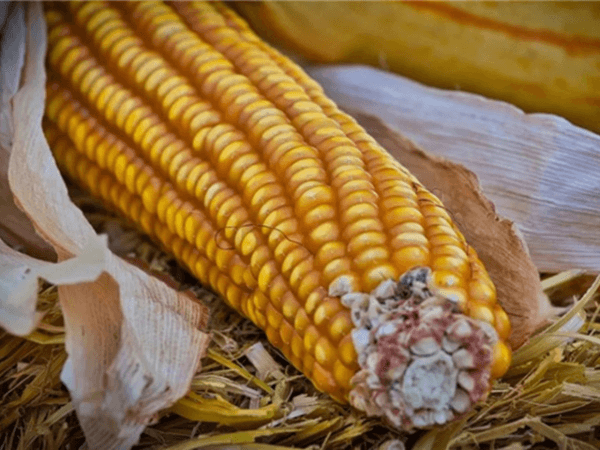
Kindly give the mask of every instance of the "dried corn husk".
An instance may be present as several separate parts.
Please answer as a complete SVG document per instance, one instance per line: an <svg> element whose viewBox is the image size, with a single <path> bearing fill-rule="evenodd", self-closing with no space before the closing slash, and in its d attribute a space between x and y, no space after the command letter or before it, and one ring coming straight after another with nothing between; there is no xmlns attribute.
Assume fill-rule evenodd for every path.
<svg viewBox="0 0 600 450"><path fill-rule="evenodd" d="M145 426L158 411L172 404L186 393L209 337L198 329L206 322L206 311L187 294L178 292L113 255L71 201L42 133L41 122L44 108L46 32L41 3L9 5L7 18L14 29L2 35L2 73L7 60L23 61L23 71L18 68L0 83L2 101L0 115L5 118L1 146L4 181L2 185L3 213L9 214L12 220L3 223L18 241L32 234L17 232L30 221L29 230L35 230L58 254L58 264L38 260L19 254L2 244L0 256L2 271L0 275L2 324L11 331L21 334L29 332L35 323L35 296L38 276L60 284L59 295L65 326L65 343L68 356L60 377L68 388L90 449L130 448L138 439ZM18 323L6 314L7 307L17 312ZM24 213L15 213L15 205Z"/></svg>

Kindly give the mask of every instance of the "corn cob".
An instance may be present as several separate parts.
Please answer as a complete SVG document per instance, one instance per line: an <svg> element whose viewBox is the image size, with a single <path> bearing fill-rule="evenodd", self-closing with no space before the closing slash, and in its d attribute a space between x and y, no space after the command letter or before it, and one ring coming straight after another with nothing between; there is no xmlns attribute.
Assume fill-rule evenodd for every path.
<svg viewBox="0 0 600 450"><path fill-rule="evenodd" d="M297 66L260 41L235 14L219 3L137 3L74 2L45 5L49 34L47 105L44 128L60 168L112 207L116 208L178 258L203 283L210 286L235 308L265 331L269 340L321 390L372 415L382 415L399 428L425 427L457 418L488 393L490 382L507 371L510 360L508 316L496 302L494 286L474 250L468 246L441 203L325 95Z"/></svg>

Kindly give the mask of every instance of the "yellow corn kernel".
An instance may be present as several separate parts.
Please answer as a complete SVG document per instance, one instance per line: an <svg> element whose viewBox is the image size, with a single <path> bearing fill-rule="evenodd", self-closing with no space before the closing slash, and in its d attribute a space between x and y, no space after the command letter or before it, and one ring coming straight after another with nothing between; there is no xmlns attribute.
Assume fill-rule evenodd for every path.
<svg viewBox="0 0 600 450"><path fill-rule="evenodd" d="M504 374L508 369L510 365L511 359L511 351L507 344L503 341L498 341L494 347L492 367L491 372L491 376L493 379L498 378Z"/></svg>

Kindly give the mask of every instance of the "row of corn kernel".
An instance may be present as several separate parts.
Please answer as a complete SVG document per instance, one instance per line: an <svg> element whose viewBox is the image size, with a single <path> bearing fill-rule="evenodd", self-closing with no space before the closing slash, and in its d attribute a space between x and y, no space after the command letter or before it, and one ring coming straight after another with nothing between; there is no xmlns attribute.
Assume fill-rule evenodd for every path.
<svg viewBox="0 0 600 450"><path fill-rule="evenodd" d="M80 92L88 97L88 103L94 106L96 110L120 130L131 137L153 164L158 164L164 172L170 175L171 179L180 182L180 188L187 191L189 195L204 201L206 207L220 212L216 215L218 227L235 230L236 242L241 241L243 254L249 253L248 246L253 247L250 243L260 241L257 229L241 226L248 221L248 216L239 199L232 203L231 199L235 197L234 192L223 183L217 182L218 178L210 166L195 156L185 143L169 132L158 116L147 106L133 96L131 92L123 88L100 65L94 64L98 76L90 82L87 75L81 78L71 77L71 81L78 87ZM105 92L111 89L115 98L114 92L125 92L120 97L137 100L138 108L128 113L126 122L118 121L119 114L114 112L117 105L102 100L103 96L110 96ZM61 50L69 48L65 46L55 45L50 55L52 67L61 67L61 56L66 57ZM156 196L145 195L146 206L151 212L160 206ZM90 61L90 55L83 51L85 47L78 45L79 55L84 62ZM60 36L62 40L76 41L76 37ZM195 178L189 175L193 167ZM185 221L184 216L177 223ZM221 198L221 202L211 201ZM256 270L254 276L259 277Z"/></svg>
<svg viewBox="0 0 600 450"><path fill-rule="evenodd" d="M474 258L468 258L464 250L464 239L459 239L446 212L435 197L426 193L421 195L427 202L419 208L424 212L415 218L401 217L394 224L395 213L386 215L388 221L387 225L392 227L398 225L411 229L404 237L404 227L401 233L396 233L396 241L392 241L392 246L396 251L396 245L402 249L402 244L422 248L418 252L415 248L414 261L408 253L397 259L407 265L427 264L429 259L427 253L428 242L432 245L434 280L442 287L464 287L465 276L458 276L457 272L465 272L469 268L464 261L474 261ZM306 86L306 91L316 103L320 104L329 115L346 124L348 129L355 130L353 139L362 148L366 156L377 145L370 136L357 128L353 120L342 114L330 100L323 97L321 88L311 79L307 77L295 66L288 64L286 60L257 38L240 19L231 10L217 6L222 13L227 15L227 26L237 29L242 37L260 46L271 58L278 58L281 67L288 68L287 72L298 84ZM398 214L415 214L413 207L418 205L411 197L416 197L410 188L402 189L408 183L397 180L388 165L380 171L375 167L371 167L372 172L378 174L377 182L393 181L390 190L383 190L382 195L384 201L390 198L393 191L397 196L395 200L407 209L398 209ZM495 303L494 285L490 283L485 270L479 263L482 275L475 277L470 284L470 295L483 303ZM425 230L417 224L423 223L423 217L432 217L428 226L432 228L426 237ZM440 233L438 226L450 226L444 229L445 233ZM464 303L465 294L458 291L459 296ZM409 202L406 206L401 202ZM412 233L415 228L416 234Z"/></svg>

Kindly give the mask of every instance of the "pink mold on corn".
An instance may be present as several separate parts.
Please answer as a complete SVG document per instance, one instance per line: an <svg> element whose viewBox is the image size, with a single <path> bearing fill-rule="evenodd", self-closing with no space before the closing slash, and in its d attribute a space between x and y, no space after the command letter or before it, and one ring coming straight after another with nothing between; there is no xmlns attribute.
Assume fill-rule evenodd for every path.
<svg viewBox="0 0 600 450"><path fill-rule="evenodd" d="M394 426L408 430L444 424L458 418L471 409L474 404L485 399L489 389L493 348L498 339L497 333L490 324L467 317L452 300L437 293L431 282L429 268L421 267L408 272L397 282L386 280L369 294L348 292L341 296L343 304L350 308L355 329L351 332L360 368L352 380L353 388L350 394L350 404L372 416L382 416Z"/></svg>

